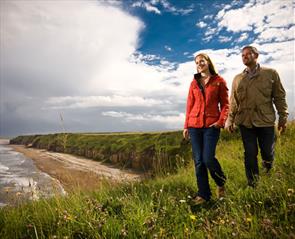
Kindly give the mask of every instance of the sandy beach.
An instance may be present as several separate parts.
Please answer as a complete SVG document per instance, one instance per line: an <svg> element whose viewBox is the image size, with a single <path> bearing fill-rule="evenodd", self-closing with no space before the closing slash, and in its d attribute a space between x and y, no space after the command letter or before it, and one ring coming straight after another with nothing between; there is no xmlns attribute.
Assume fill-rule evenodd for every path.
<svg viewBox="0 0 295 239"><path fill-rule="evenodd" d="M34 160L36 166L42 171L48 174L52 177L60 181L66 191L69 192L78 189L82 191L86 191L98 189L105 183L115 184L126 181L136 181L143 178L143 174L129 170L122 170L111 165L107 165L100 162L68 154L52 152L49 151L31 148L27 148L22 145L8 145L16 151L25 155L25 156Z"/></svg>

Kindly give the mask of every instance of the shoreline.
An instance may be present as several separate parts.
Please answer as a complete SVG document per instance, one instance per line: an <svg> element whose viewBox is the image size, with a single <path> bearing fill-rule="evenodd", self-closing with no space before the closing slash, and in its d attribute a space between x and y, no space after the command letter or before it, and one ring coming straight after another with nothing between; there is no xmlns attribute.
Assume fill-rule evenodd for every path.
<svg viewBox="0 0 295 239"><path fill-rule="evenodd" d="M131 171L132 170L122 170L110 165L105 165L100 162L68 154L52 152L45 150L32 148L28 148L22 145L7 144L15 151L21 153L34 161L34 163L39 170L46 173L61 183L66 192L71 192L79 190L82 191L90 191L99 189L106 184L115 185L122 182L137 181L143 178L145 174Z"/></svg>

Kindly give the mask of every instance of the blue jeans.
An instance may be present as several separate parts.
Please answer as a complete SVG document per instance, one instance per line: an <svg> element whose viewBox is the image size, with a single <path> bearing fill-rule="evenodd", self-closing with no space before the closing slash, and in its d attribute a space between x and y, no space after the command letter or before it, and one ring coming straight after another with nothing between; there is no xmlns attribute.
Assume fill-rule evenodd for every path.
<svg viewBox="0 0 295 239"><path fill-rule="evenodd" d="M208 173L208 169L215 182L220 187L224 185L226 178L217 159L215 157L216 146L219 138L220 133L220 129L212 127L208 128L190 128L188 129L192 145L193 157L195 165L195 171L197 180L198 190L197 195L205 199L205 200L209 200L211 196L211 192L209 184Z"/></svg>
<svg viewBox="0 0 295 239"><path fill-rule="evenodd" d="M268 172L272 167L272 163L274 159L275 132L274 127L259 127L247 128L241 125L240 130L243 142L244 148L244 158L246 175L248 182L248 186L255 186L256 181L258 180L259 172L257 156L258 154L258 149L257 140L259 145L262 159L263 166Z"/></svg>

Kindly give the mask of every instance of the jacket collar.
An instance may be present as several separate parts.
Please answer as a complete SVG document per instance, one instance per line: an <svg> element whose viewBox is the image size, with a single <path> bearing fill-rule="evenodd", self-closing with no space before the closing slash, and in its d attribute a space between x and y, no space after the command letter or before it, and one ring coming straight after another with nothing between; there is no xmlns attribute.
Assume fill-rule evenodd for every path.
<svg viewBox="0 0 295 239"><path fill-rule="evenodd" d="M199 83L200 83L201 74L200 73L196 73L195 75L194 73L194 80L198 81L196 82ZM208 83L209 83L213 80L215 80L218 76L218 74L214 75L212 75L209 80Z"/></svg>
<svg viewBox="0 0 295 239"><path fill-rule="evenodd" d="M249 77L249 78L253 78L253 77L257 76L260 70L260 68L261 68L259 63L257 63L255 68L253 72L252 71L251 73L249 68L245 68L243 72L243 73Z"/></svg>

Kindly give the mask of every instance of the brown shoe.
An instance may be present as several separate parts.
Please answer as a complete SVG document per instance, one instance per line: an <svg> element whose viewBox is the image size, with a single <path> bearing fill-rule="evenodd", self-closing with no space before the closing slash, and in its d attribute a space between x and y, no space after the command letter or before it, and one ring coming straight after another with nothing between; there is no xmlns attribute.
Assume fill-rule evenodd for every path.
<svg viewBox="0 0 295 239"><path fill-rule="evenodd" d="M223 186L219 187L217 187L217 198L220 199L225 197L225 187Z"/></svg>
<svg viewBox="0 0 295 239"><path fill-rule="evenodd" d="M205 199L199 196L196 196L192 201L194 205L199 205L204 203L207 201Z"/></svg>

